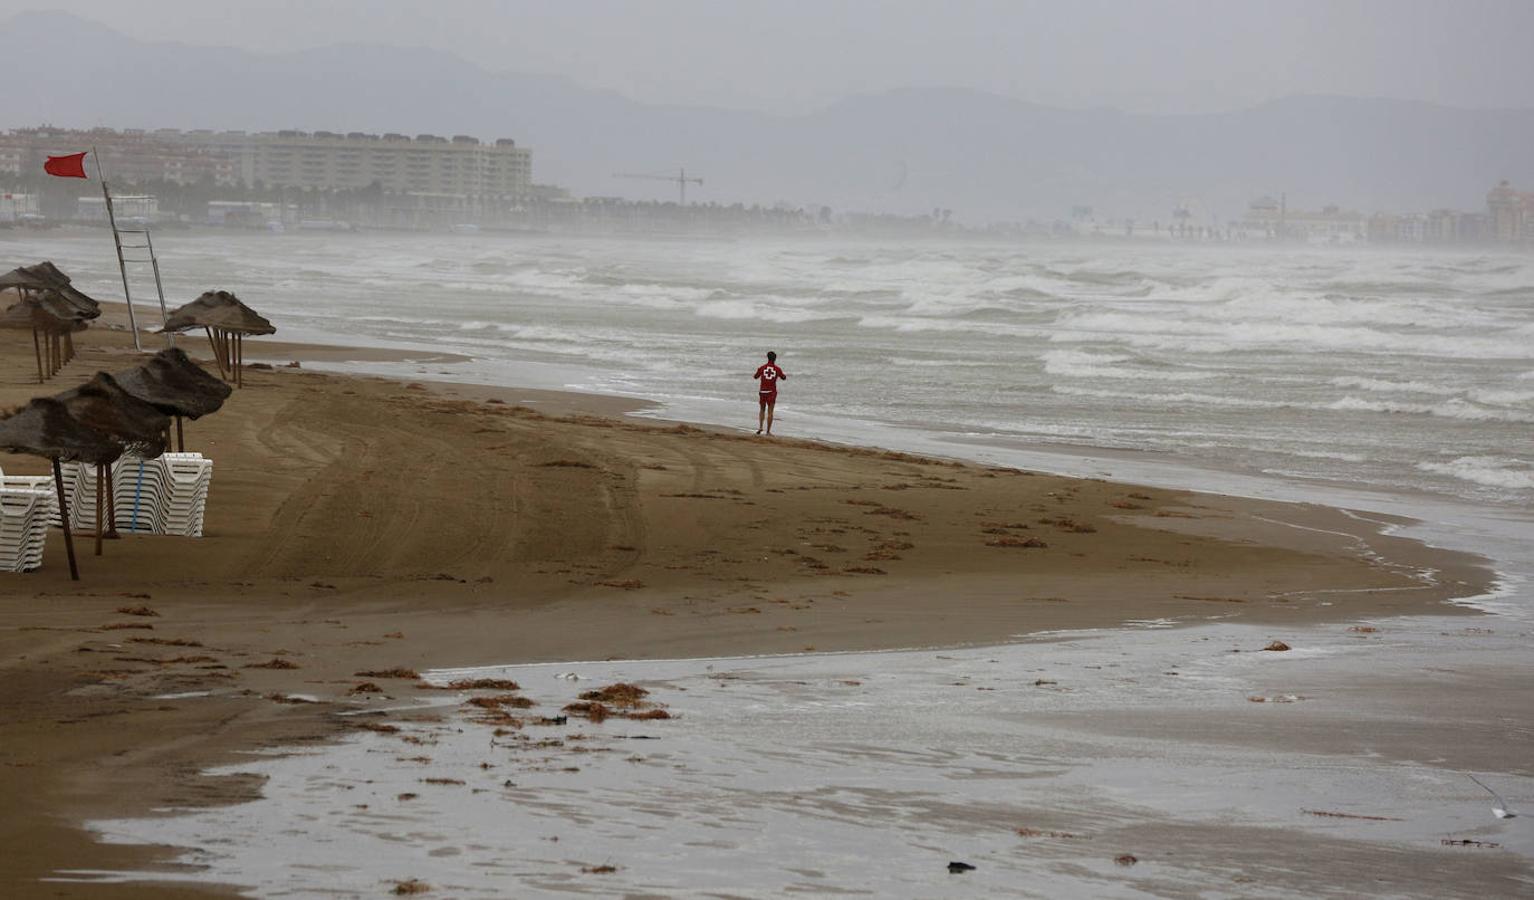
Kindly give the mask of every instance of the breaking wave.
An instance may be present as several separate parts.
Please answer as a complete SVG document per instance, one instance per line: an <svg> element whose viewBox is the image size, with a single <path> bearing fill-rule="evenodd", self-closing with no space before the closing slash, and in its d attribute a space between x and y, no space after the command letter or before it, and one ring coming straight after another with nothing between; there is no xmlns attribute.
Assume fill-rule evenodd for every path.
<svg viewBox="0 0 1534 900"><path fill-rule="evenodd" d="M1449 476L1464 481L1488 487L1516 490L1534 490L1534 463L1523 460L1492 456L1465 456L1443 463L1419 462L1416 467L1422 471Z"/></svg>

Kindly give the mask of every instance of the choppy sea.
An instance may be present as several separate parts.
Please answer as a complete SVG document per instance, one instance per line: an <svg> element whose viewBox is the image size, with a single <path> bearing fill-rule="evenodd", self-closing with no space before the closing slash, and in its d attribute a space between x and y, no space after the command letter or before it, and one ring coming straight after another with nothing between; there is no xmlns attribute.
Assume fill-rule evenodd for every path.
<svg viewBox="0 0 1534 900"><path fill-rule="evenodd" d="M1493 504L1534 505L1534 256L1485 251L1248 249L1129 244L664 241L491 235L263 235L168 233L160 237L162 265L172 305L213 287L232 290L274 319L285 335L458 351L477 358L453 377L629 394L660 401L672 417L755 426L753 371L766 349L776 350L790 377L780 396L783 433L884 442L937 438L968 446L1088 447L1138 451L1237 471L1431 493ZM104 296L120 296L110 244L96 236L3 241L17 259L52 258Z"/></svg>

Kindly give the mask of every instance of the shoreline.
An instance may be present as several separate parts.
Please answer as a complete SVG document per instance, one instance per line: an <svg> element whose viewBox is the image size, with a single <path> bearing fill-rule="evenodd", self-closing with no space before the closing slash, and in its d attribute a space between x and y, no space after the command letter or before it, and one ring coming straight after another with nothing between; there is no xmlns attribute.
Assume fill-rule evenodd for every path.
<svg viewBox="0 0 1534 900"><path fill-rule="evenodd" d="M166 856L165 848L103 847L79 829L78 822L160 805L224 804L253 796L260 786L200 774L248 746L299 746L340 733L358 670L452 659L453 666L565 660L577 647L642 660L684 648L887 649L902 635L921 635L924 647L1007 641L1017 627L1121 626L1130 619L1223 616L1280 628L1382 615L1474 615L1445 602L1489 591L1495 575L1471 557L1379 532L1398 523L1364 522L1337 510L1000 470L885 451L778 438L771 442L684 424L613 419L637 406L600 395L340 376L280 368L256 371L223 412L189 427L190 446L220 460L209 508L209 537L200 542L127 540L111 544L104 562L82 552L84 582L60 580L61 546L53 535L43 571L0 593L13 625L0 632L7 653L5 705L20 716L7 740L0 785L19 803L0 835L35 851L0 870L0 884L30 885L39 874L88 857L108 868L136 868ZM4 406L129 363L126 334L95 329L79 336L80 357L45 387L25 384L26 357L7 354ZM1359 547L1445 574L1436 592L1361 561ZM428 482L453 463L473 468L472 476L446 478L450 493L395 491L405 478ZM184 896L157 884L75 887L94 896ZM196 709L167 709L159 694L209 686L220 693ZM1018 543L1034 534L1067 556L1040 567ZM262 342L303 360L360 351ZM159 614L136 621L111 610L141 600ZM395 415L404 450L375 444ZM1364 600L1341 604L1319 596L1335 588L1363 591ZM171 577L185 564L213 567L218 576ZM269 697L316 692L320 704L277 703ZM932 597L965 595L964 608L934 607ZM1258 519L1279 510L1296 520L1266 525ZM421 544L419 527L453 532ZM255 668L266 660L289 660L294 667ZM324 522L309 522L316 493ZM1350 533L1353 548L1337 548L1338 532ZM345 531L382 529L363 541ZM358 470L370 453L380 469ZM407 518L417 531L390 530ZM757 528L766 507L773 527Z"/></svg>

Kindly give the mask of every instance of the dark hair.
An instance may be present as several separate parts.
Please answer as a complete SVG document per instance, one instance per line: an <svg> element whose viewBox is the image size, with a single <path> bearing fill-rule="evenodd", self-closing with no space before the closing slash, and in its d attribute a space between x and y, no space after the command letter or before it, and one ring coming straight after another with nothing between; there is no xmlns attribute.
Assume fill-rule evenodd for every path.
<svg viewBox="0 0 1534 900"><path fill-rule="evenodd" d="M772 351L767 351L767 358L769 362L775 362L777 357L776 353Z"/></svg>

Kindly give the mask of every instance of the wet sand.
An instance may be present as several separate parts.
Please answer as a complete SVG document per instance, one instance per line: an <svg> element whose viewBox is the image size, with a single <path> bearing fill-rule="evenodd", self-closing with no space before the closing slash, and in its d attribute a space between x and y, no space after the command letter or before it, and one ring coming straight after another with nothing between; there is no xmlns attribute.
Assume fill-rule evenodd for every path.
<svg viewBox="0 0 1534 900"><path fill-rule="evenodd" d="M401 883L427 884L440 896L834 896L1311 896L1517 897L1534 879L1534 830L1491 813L1492 799L1464 773L1476 773L1521 809L1534 783L1515 730L1533 667L1516 624L1497 618L1390 617L1368 626L1286 626L1292 651L1263 651L1271 626L1227 623L1056 632L992 646L845 654L535 664L432 671L427 685L397 681L360 703L367 727L320 751L245 759L225 771L263 780L262 797L231 818L221 810L92 823L109 842L182 844L207 871L195 876L250 885L254 894L373 896ZM601 722L580 716L567 704L593 692L609 699ZM976 867L956 883L946 864L956 859ZM113 879L128 873L75 870L67 877ZM496 688L453 690L451 685L494 678Z"/></svg>
<svg viewBox="0 0 1534 900"><path fill-rule="evenodd" d="M1408 613L1468 614L1444 601L1484 591L1490 575L1476 560L1378 534L1381 523L1331 510L1031 474L867 450L620 418L633 404L612 398L343 377L283 366L252 371L221 413L187 425L188 447L216 460L204 538L124 537L97 559L81 540L82 582L69 582L60 536L52 535L42 571L0 578L0 793L8 800L0 843L0 895L194 897L206 887L37 883L56 869L131 869L170 859L170 850L96 844L80 821L252 798L261 786L248 778L206 778L201 771L251 748L325 742L352 725L336 715L366 703L351 693L369 671L602 658L657 658L991 643L1042 630L1106 627L1139 620L1198 621L1215 617L1285 629ZM95 328L77 337L78 359L40 389L26 333L0 332L0 407L133 364L126 334ZM250 341L249 359L335 360L359 351ZM44 461L0 454L6 473L43 473ZM198 704L166 702L159 694L214 690ZM320 703L282 702L290 694L313 695ZM183 342L205 357L205 341Z"/></svg>

